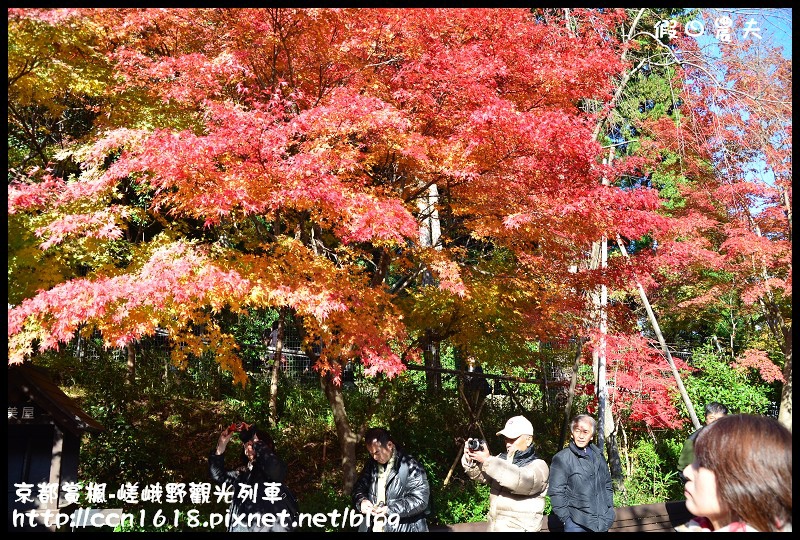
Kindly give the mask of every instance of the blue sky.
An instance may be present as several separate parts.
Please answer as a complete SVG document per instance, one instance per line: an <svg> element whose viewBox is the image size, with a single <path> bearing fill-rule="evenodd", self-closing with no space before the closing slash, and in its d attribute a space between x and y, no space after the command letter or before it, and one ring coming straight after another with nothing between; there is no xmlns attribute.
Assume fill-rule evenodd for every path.
<svg viewBox="0 0 800 540"><path fill-rule="evenodd" d="M715 33L715 21L727 15L732 19L741 18L750 29L757 30L756 34L745 35L741 29L731 31L731 41L744 39L753 40L755 45L761 45L766 48L781 47L785 58L792 59L792 8L697 8L702 13L693 20L705 22L703 27L696 26L690 30L705 54L711 59L718 58L720 54L720 46L725 46ZM749 180L763 182L769 185L774 185L774 176L773 172L762 159L755 159L752 163L752 170L748 175ZM686 31L691 23L687 23L687 28L680 31Z"/></svg>
<svg viewBox="0 0 800 540"><path fill-rule="evenodd" d="M740 7L738 8L699 8L703 13L705 19L712 21L727 14L730 18L741 17L745 22L754 21L751 28L758 29L760 40L752 34L744 38L741 30L733 33L731 39L749 39L758 40L768 47L774 47L779 46L783 48L783 53L786 58L792 59L792 8L750 8ZM720 43L715 36L715 31L713 23L706 25L704 33L696 38L701 45L715 46Z"/></svg>

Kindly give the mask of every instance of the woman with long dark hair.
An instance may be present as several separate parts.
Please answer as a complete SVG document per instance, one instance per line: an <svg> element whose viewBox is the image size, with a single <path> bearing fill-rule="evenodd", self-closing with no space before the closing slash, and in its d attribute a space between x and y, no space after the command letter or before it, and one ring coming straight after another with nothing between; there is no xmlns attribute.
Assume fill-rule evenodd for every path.
<svg viewBox="0 0 800 540"><path fill-rule="evenodd" d="M236 423L223 430L219 437L217 445L209 457L209 469L212 480L219 485L228 484L231 488L232 499L227 530L231 532L281 532L294 530L299 511L294 497L285 484L287 469L285 462L276 454L274 442L269 433L247 423ZM226 470L224 456L228 444L235 433L238 433L243 444L242 451L242 465L231 470Z"/></svg>

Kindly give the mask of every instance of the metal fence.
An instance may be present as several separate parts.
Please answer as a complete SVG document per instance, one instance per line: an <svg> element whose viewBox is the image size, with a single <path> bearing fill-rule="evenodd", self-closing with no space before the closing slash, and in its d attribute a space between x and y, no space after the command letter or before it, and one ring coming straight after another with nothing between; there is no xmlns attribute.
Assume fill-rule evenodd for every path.
<svg viewBox="0 0 800 540"><path fill-rule="evenodd" d="M543 379L553 400L560 401L562 391L557 388L551 388L549 383L569 381L573 371L574 353L573 349L560 349L552 347L548 344L542 344L540 351L540 369L539 374ZM282 375L290 379L299 380L316 378L312 360L302 349L300 336L294 327L287 326L284 333L280 367ZM157 358L166 363L170 362L170 347L167 331L159 329L154 335L139 343L140 350L151 358ZM68 349L75 359L82 360L98 360L102 353L102 347L99 343L100 336L98 334L89 339L84 338L79 335L71 342ZM246 370L252 374L262 374L271 371L276 353L275 347L267 346L254 365L245 366ZM692 354L684 344L668 344L670 351L673 356L690 363ZM116 361L126 361L127 355L125 348L114 348L107 353ZM351 362L344 368L343 379L349 383L355 379L354 367ZM653 348L658 348L658 343L652 343ZM502 393L495 390L491 393Z"/></svg>
<svg viewBox="0 0 800 540"><path fill-rule="evenodd" d="M300 347L301 342L298 334L294 330L289 330L284 337L284 343L281 353L280 369L283 376L292 380L316 379L317 375L312 366L312 360ZM99 333L88 339L77 335L66 348L74 358L80 361L97 361L103 356L109 356L113 361L123 362L127 361L127 352L125 348L114 348L104 353L101 343L101 337ZM160 364L171 364L171 346L169 342L167 331L158 329L154 335L138 343L139 355L157 359ZM274 347L266 347L265 352L259 356L259 360L254 365L244 366L252 376L271 372L276 352ZM343 379L348 383L354 381L354 365L350 363L344 368Z"/></svg>

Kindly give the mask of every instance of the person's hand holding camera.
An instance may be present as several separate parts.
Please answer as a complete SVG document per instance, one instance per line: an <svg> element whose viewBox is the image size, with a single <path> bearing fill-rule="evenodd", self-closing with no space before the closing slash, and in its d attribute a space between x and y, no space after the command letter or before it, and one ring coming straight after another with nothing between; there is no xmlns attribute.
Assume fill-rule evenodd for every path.
<svg viewBox="0 0 800 540"><path fill-rule="evenodd" d="M218 441L216 453L218 455L224 454L228 444L235 433L240 433L252 427L251 425L244 422L234 422L220 433Z"/></svg>
<svg viewBox="0 0 800 540"><path fill-rule="evenodd" d="M484 463L491 455L485 442L475 439L470 438L465 442L463 463L465 459L469 464L475 463Z"/></svg>
<svg viewBox="0 0 800 540"><path fill-rule="evenodd" d="M385 502L380 501L371 507L371 513L376 516L383 515L388 512L388 508Z"/></svg>

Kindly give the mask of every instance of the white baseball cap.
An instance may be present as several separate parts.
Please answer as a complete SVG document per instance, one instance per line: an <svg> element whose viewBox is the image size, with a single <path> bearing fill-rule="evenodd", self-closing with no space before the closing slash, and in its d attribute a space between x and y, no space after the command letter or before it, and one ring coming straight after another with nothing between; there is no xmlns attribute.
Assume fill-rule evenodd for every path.
<svg viewBox="0 0 800 540"><path fill-rule="evenodd" d="M503 430L497 432L497 435L501 435L510 439L515 439L522 435L533 435L533 426L524 416L516 416L511 418L507 421Z"/></svg>

